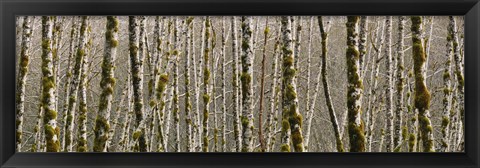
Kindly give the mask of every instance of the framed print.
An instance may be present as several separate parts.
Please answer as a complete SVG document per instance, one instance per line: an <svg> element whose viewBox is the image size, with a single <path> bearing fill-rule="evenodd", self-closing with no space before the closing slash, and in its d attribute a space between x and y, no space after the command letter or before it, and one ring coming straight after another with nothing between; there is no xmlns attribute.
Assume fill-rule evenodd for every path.
<svg viewBox="0 0 480 168"><path fill-rule="evenodd" d="M479 5L477 0L457 2L452 0L422 1L310 1L194 1L188 0L174 1L27 1L1 1L1 100L0 155L1 167L168 167L237 166L302 167L479 167L478 82Z"/></svg>

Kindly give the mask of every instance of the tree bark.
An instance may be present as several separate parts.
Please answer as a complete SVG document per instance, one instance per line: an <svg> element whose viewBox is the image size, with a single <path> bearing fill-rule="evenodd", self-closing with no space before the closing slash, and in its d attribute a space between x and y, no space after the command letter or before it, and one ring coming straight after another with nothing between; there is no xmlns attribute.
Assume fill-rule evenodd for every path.
<svg viewBox="0 0 480 168"><path fill-rule="evenodd" d="M361 118L362 108L361 109L362 103L363 89L362 80L359 74L359 53L357 44L358 40L357 33L358 35L358 24L359 16L347 16L348 21L346 25L347 29L347 48L346 52L347 66L348 75L347 73L348 83L347 93L348 125L348 129L350 145L350 152L365 152L364 124Z"/></svg>
<svg viewBox="0 0 480 168"><path fill-rule="evenodd" d="M60 130L57 124L57 111L55 107L55 103L56 101L54 93L55 93L56 87L54 79L52 47L52 32L53 28L52 17L48 16L42 16L42 100L42 104L43 110L45 114L43 117L46 146L46 152L60 152L60 144L59 140ZM78 55L84 55L80 51Z"/></svg>
<svg viewBox="0 0 480 168"><path fill-rule="evenodd" d="M138 34L139 30L139 26L137 21L137 17L133 16L129 16L129 47L131 67L133 88L134 106L135 120L133 136L134 143L134 151L146 152L147 146L146 144L145 133L143 101L143 55L144 57L143 49L139 49L144 47L143 45L139 46L139 40L145 39L142 33ZM140 27L144 27L144 16L141 16L139 20L140 20Z"/></svg>
<svg viewBox="0 0 480 168"><path fill-rule="evenodd" d="M96 117L95 124L94 135L95 133L94 148L93 148L95 152L106 152L106 142L109 138L110 121L110 116L112 103L113 93L115 85L114 69L115 65L114 61L116 58L116 48L118 45L117 37L118 29L118 19L114 16L108 16L107 20L105 36L105 47L103 60L102 65L102 78L100 84L101 89L102 87L102 92L100 96L99 109Z"/></svg>
<svg viewBox="0 0 480 168"><path fill-rule="evenodd" d="M415 108L418 112L419 127L420 129L419 133L421 138L423 147L422 152L434 152L435 150L434 146L433 131L432 125L431 125L429 109L431 96L426 85L426 70L425 63L426 59L424 45L422 37L422 21L421 17L417 16L412 16L411 18L412 24L411 29L412 33L413 53L414 66L415 86L415 91L414 102Z"/></svg>
<svg viewBox="0 0 480 168"><path fill-rule="evenodd" d="M31 21L31 17L24 16L22 27L22 37L20 57L19 74L17 80L17 90L16 95L17 93L16 102L16 151L19 152L21 151L23 128L23 124L24 118L23 116L25 112L25 91L28 71L29 62L31 54L30 53L32 31Z"/></svg>
<svg viewBox="0 0 480 168"><path fill-rule="evenodd" d="M241 58L242 72L241 76L242 92L242 114L241 118L242 130L242 152L253 152L253 104L252 100L253 86L252 82L253 72L252 66L253 62L253 50L254 48L253 43L251 26L252 22L252 16L242 16L242 49Z"/></svg>
<svg viewBox="0 0 480 168"><path fill-rule="evenodd" d="M289 16L282 16L282 29L283 45L282 49L283 59L283 81L282 90L284 91L282 95L283 104L282 121L282 140L281 151L286 152L291 152L290 144L290 140L292 142L294 150L297 152L303 152L304 150L302 130L302 124L303 120L301 115L298 110L298 102L296 85L295 78L296 71L294 65L295 58L292 49L293 49L291 31L291 22Z"/></svg>
<svg viewBox="0 0 480 168"><path fill-rule="evenodd" d="M391 19L392 21L392 16L386 16L385 25L386 23L386 35L385 39L387 40L386 45L384 58L385 60L386 78L387 82L385 84L385 93L386 115L386 151L388 152L392 152L395 146L394 145L394 138L393 134L394 129L393 112L393 71L392 64L393 66L392 60L393 58L391 54L391 38L392 26Z"/></svg>
<svg viewBox="0 0 480 168"><path fill-rule="evenodd" d="M238 62L239 54L237 45L237 41L238 31L236 21L237 20L235 16L232 16L231 20L232 52L233 60L232 69L233 73L232 77L233 97L232 95L233 103L233 114L234 118L233 125L234 129L235 149L236 152L240 152L242 148L241 128L240 123L240 113L239 106L240 108L239 102L240 104L239 96L240 98L239 82L237 79L239 74L238 69Z"/></svg>

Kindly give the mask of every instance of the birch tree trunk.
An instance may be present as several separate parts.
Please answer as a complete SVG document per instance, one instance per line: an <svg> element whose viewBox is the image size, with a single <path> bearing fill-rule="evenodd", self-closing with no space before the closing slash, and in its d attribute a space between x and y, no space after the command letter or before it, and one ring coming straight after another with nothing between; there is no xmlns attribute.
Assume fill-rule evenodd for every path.
<svg viewBox="0 0 480 168"><path fill-rule="evenodd" d="M261 85L260 98L260 103L259 101L260 108L259 115L258 128L259 132L258 133L261 152L265 152L266 150L266 148L263 135L262 132L262 123L263 107L264 95L265 91L264 87L265 75L265 67L266 51L268 36L269 31L268 22L268 15L265 22L264 39L263 53L262 64Z"/></svg>
<svg viewBox="0 0 480 168"><path fill-rule="evenodd" d="M87 17L82 17L81 22L80 32L79 33L80 37L78 43L78 47L76 53L75 61L75 65L73 71L73 76L70 87L69 96L68 107L63 115L66 115L65 119L65 126L64 139L63 137L64 143L64 152L72 151L73 132L76 103L77 101L78 87L79 87L82 65L84 61L85 53L85 47L87 43L87 30L88 24Z"/></svg>
<svg viewBox="0 0 480 168"><path fill-rule="evenodd" d="M208 144L209 146L208 137L208 131L209 123L208 125L209 115L211 92L209 86L210 78L209 61L210 63L209 57L211 45L209 42L210 36L210 29L211 25L210 20L208 15L205 19L205 35L203 40L205 45L203 59L204 59L203 68L203 82L204 88L203 101L204 105L203 120L202 122L203 126L202 138L203 140L202 151L204 152L208 152Z"/></svg>
<svg viewBox="0 0 480 168"><path fill-rule="evenodd" d="M24 16L22 27L22 40L21 45L19 73L17 80L16 95L17 93L16 102L16 151L19 152L21 151L23 128L24 115L25 111L25 91L28 71L28 67L30 58L30 51L32 31L31 21L31 17Z"/></svg>
<svg viewBox="0 0 480 168"><path fill-rule="evenodd" d="M314 17L310 15L310 23L308 31L309 31L308 41L307 62L307 76L306 97L306 105L307 117L306 122L307 120L307 125L305 137L305 150L308 151L310 147L309 144L310 137L310 133L313 117L313 113L316 101L317 95L319 89L316 89L315 87L313 99L312 101L310 97L310 92L311 86L310 88L311 70L311 60L312 62L311 55L312 42L313 34L313 27ZM317 76L316 86L319 86L319 81L320 72Z"/></svg>
<svg viewBox="0 0 480 168"><path fill-rule="evenodd" d="M405 111L404 104L404 87L405 83L404 66L404 31L405 17L403 16L399 16L398 27L398 34L396 66L396 79L397 77L396 84L396 105L394 121L394 140L393 138L394 145L392 145L396 148L400 145L401 141L402 130L401 126L403 122L402 120L403 112Z"/></svg>
<svg viewBox="0 0 480 168"><path fill-rule="evenodd" d="M452 107L452 89L453 91L451 79L452 69L451 61L452 63L454 52L453 54L454 31L455 23L451 19L447 28L447 33L446 56L447 60L445 63L445 69L443 75L444 90L443 91L444 96L443 101L443 113L441 125L442 126L441 131L442 135L441 144L439 152L446 152L450 146L448 136L449 135L450 119Z"/></svg>
<svg viewBox="0 0 480 168"><path fill-rule="evenodd" d="M79 110L78 125L77 152L86 152L88 151L87 132L87 71L89 67L88 66L88 55L84 55L83 62L81 66L79 87L78 89L79 91L78 95L79 99ZM92 39L90 37L90 33L89 31L86 38L88 39L87 45L85 47L86 54L90 50L92 45L91 43ZM89 30L91 29L89 25Z"/></svg>
<svg viewBox="0 0 480 168"><path fill-rule="evenodd" d="M327 62L328 60L327 55L327 51L328 33L326 29L328 28L328 21L326 26L324 26L323 20L322 16L319 16L318 19L321 36L322 41L321 42L322 46L321 63L321 72L323 88L324 93L328 111L329 111L330 121L332 124L334 131L336 142L336 146L337 152L344 152L344 149L342 140L335 111L330 93L328 79L327 66L328 66Z"/></svg>
<svg viewBox="0 0 480 168"><path fill-rule="evenodd" d="M63 131L64 135L62 139L62 144L65 144L65 136L67 121L67 116L69 115L66 115L68 112L70 102L71 88L70 90L71 84L72 84L74 79L72 79L72 66L75 66L72 61L73 59L77 60L75 56L76 56L76 50L78 47L79 34L78 30L78 26L76 21L76 17L72 17L72 27L70 37L69 55L68 62L67 72L66 77L66 81L64 87L65 96L64 97L65 101L64 99L63 115L64 113L63 122L63 126L64 124ZM65 147L64 145L63 148Z"/></svg>
<svg viewBox="0 0 480 168"><path fill-rule="evenodd" d="M253 152L253 106L252 99L253 87L252 81L253 71L252 67L253 61L253 45L252 32L251 28L252 20L251 16L242 16L242 49L241 58L242 72L241 76L242 92L242 114L241 118L242 130L242 152Z"/></svg>
<svg viewBox="0 0 480 168"><path fill-rule="evenodd" d="M222 152L227 152L227 143L226 145L227 137L227 119L226 98L226 69L225 67L227 63L226 54L226 47L227 33L225 29L225 18L226 17L222 16L222 40L221 53L222 61L221 65L222 79L222 86L221 84L222 92L222 106L221 110L223 115L222 118L222 124L221 128L222 136L221 140Z"/></svg>
<svg viewBox="0 0 480 168"><path fill-rule="evenodd" d="M114 71L115 64L114 62L116 55L116 48L118 45L117 37L118 29L118 19L114 16L108 16L107 20L105 36L105 47L103 60L102 65L102 78L100 84L101 89L102 87L102 92L100 96L99 109L96 118L94 131L95 137L94 144L94 148L93 148L95 152L106 152L106 142L109 137L110 122L109 124L112 103L113 93L115 84Z"/></svg>
<svg viewBox="0 0 480 168"><path fill-rule="evenodd" d="M359 70L362 77L363 78L364 71L366 71L365 66L366 68L365 58L366 60L365 56L367 53L366 49L367 43L367 39L368 21L368 16L360 16L359 39L358 46L359 50L360 64L360 70Z"/></svg>
<svg viewBox="0 0 480 168"><path fill-rule="evenodd" d="M60 144L59 139L60 129L57 125L57 111L55 107L55 101L56 103L54 92L55 94L56 87L54 79L53 67L52 42L52 32L53 28L52 17L48 16L42 16L42 100L42 104L43 110L45 114L43 117L44 127L46 146L46 152L60 152Z"/></svg>
<svg viewBox="0 0 480 168"><path fill-rule="evenodd" d="M377 55L372 64L372 69L373 71L370 76L370 82L371 80L373 84L374 85L369 88L369 92L368 94L370 98L369 99L367 109L367 129L366 133L368 149L365 149L370 152L372 151L373 137L373 133L374 135L373 129L375 125L375 119L380 107L374 103L377 102L377 90L379 75L379 70L381 57L381 53L383 46L384 40L385 22L383 22L381 29L377 35L379 39L378 48L373 47L376 51Z"/></svg>
<svg viewBox="0 0 480 168"><path fill-rule="evenodd" d="M385 25L386 23L386 35L385 39L387 40L386 44L384 59L385 57L386 78L387 82L385 84L385 91L386 117L386 151L388 152L392 152L394 148L394 140L393 133L394 129L393 120L393 79L393 71L392 64L393 66L392 60L393 58L391 54L391 38L392 26L391 19L392 21L392 16L386 16Z"/></svg>
<svg viewBox="0 0 480 168"><path fill-rule="evenodd" d="M192 124L193 126L192 120L191 109L190 88L190 76L191 72L190 65L190 60L192 57L192 50L194 49L192 35L193 37L193 17L188 17L186 21L185 30L184 32L186 36L185 47L184 49L186 58L185 61L184 75L185 79L185 92L186 90L185 97L185 113L186 119L185 117L186 127L186 138L187 136L186 145L187 149L185 150L188 152L193 152L193 147L194 141L192 131Z"/></svg>
<svg viewBox="0 0 480 168"><path fill-rule="evenodd" d="M412 33L413 53L414 66L415 86L415 92L414 101L415 109L418 110L418 115L417 117L419 121L420 135L422 139L423 152L434 152L435 148L434 147L433 130L430 119L430 115L429 111L430 101L431 96L426 85L425 76L426 72L425 61L426 61L425 52L422 36L422 21L421 17L417 16L411 16L412 25L411 29Z"/></svg>
<svg viewBox="0 0 480 168"><path fill-rule="evenodd" d="M359 74L359 53L357 44L358 40L357 33L358 35L358 24L359 16L348 16L347 18L348 20L346 25L347 29L347 50L346 50L348 87L347 92L347 98L348 120L348 129L350 145L350 152L365 152L364 124L361 118L362 108L361 109L362 103L363 89L362 80Z"/></svg>
<svg viewBox="0 0 480 168"><path fill-rule="evenodd" d="M267 133L266 144L266 152L270 152L274 150L274 146L276 139L275 140L276 134L276 127L278 119L277 117L278 113L277 106L278 108L278 100L280 89L278 85L279 79L279 75L278 70L279 68L278 63L278 59L280 55L280 37L281 35L280 26L277 31L278 33L275 35L277 36L275 45L274 46L274 57L272 63L272 75L271 92L269 99L270 99L270 111L267 120L268 125L266 135Z"/></svg>
<svg viewBox="0 0 480 168"><path fill-rule="evenodd" d="M455 70L454 73L457 80L457 87L458 107L460 124L458 130L458 132L464 132L464 125L465 120L464 115L464 94L465 96L464 89L464 77L463 73L464 73L462 64L463 62L463 58L461 54L460 53L458 36L457 35L458 33L456 25L456 20L454 16L449 16L450 24L453 24L453 36L451 37L453 41L453 46L454 60L455 65L454 66ZM463 148L464 142L464 137L462 133L459 133L457 142L454 147L459 149Z"/></svg>
<svg viewBox="0 0 480 168"><path fill-rule="evenodd" d="M179 33L180 29L180 25L177 17L174 22L175 26L174 35L174 49L172 53L173 59L173 100L172 98L173 104L173 111L175 130L175 135L174 139L175 145L175 152L179 152L180 150L180 129L179 131L180 126L179 119L179 111L178 92L179 94L178 87L178 77L179 71L178 67L180 47L179 46L180 40Z"/></svg>
<svg viewBox="0 0 480 168"><path fill-rule="evenodd" d="M239 55L237 49L237 37L238 37L237 33L238 31L236 21L237 20L235 16L232 16L231 20L232 52L233 60L232 69L233 73L232 77L233 97L232 95L233 103L233 114L234 120L233 124L234 128L235 150L236 152L240 152L242 148L241 130L240 121L239 99L240 95L239 84L237 78L239 74L238 69L238 61Z"/></svg>
<svg viewBox="0 0 480 168"><path fill-rule="evenodd" d="M291 140L293 147L296 152L303 152L304 150L302 130L302 117L298 110L298 101L296 87L295 77L296 71L294 65L295 58L292 50L293 46L292 45L291 26L291 22L289 16L282 16L282 29L283 45L282 49L283 59L283 81L282 90L284 91L282 95L283 104L282 121L282 140L281 151L286 152L291 152L290 143Z"/></svg>
<svg viewBox="0 0 480 168"><path fill-rule="evenodd" d="M144 53L139 52L139 36L140 40L144 39L141 33L138 37L139 28L136 16L129 16L129 47L132 77L133 89L135 121L134 128L133 139L135 143L134 151L146 152L147 145L146 147L144 120L143 100L143 59ZM144 24L144 16L140 16L140 26L142 27Z"/></svg>

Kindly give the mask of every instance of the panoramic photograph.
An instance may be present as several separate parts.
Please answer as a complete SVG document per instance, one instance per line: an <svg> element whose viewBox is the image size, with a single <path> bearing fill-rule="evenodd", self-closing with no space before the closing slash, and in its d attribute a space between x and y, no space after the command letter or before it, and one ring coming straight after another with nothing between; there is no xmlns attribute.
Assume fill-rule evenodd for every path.
<svg viewBox="0 0 480 168"><path fill-rule="evenodd" d="M464 41L464 16L16 16L16 94L15 98L16 128L16 152L229 152L451 152L465 152Z"/></svg>

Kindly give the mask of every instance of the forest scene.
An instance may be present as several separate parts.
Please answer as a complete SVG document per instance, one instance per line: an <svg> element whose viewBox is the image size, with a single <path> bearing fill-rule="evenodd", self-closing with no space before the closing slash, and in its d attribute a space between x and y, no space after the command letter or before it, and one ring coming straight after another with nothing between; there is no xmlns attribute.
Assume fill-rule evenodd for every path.
<svg viewBox="0 0 480 168"><path fill-rule="evenodd" d="M16 152L464 152L464 16L16 16Z"/></svg>

